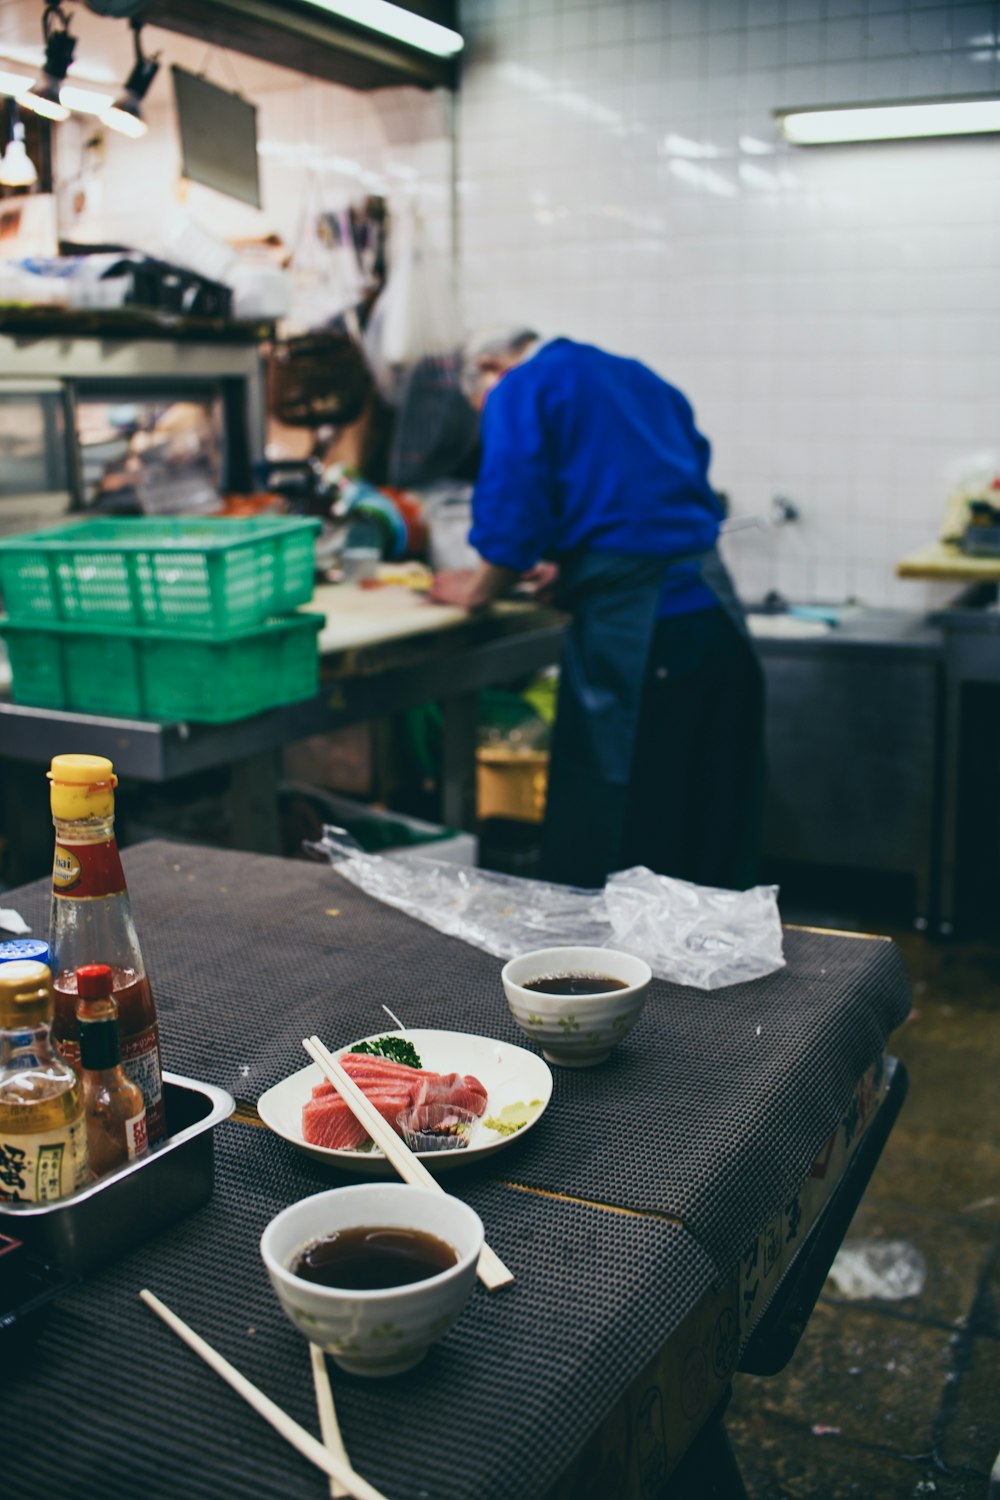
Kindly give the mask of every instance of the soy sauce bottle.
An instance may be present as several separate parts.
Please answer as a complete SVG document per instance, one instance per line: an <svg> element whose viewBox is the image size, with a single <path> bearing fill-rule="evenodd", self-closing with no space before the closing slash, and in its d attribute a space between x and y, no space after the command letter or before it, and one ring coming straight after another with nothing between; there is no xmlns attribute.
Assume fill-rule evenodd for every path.
<svg viewBox="0 0 1000 1500"><path fill-rule="evenodd" d="M114 830L114 787L118 784L111 761L102 757L69 754L55 757L50 765L51 804L56 834L50 928L56 1007L53 1039L64 1058L79 1065L79 1029L76 1011L81 996L77 972L90 965L110 966L110 989L118 1009L122 1064L127 1075L142 1090L150 1146L164 1136L162 1069L156 1011L137 936ZM107 983L105 970L99 978L91 976L94 983Z"/></svg>
<svg viewBox="0 0 1000 1500"><path fill-rule="evenodd" d="M147 1151L146 1115L142 1091L127 1077L121 1064L118 1017L114 1000L109 996L94 1004L81 999L77 1013L79 1027L80 1067L86 1121L88 1162L93 1175L100 1177Z"/></svg>

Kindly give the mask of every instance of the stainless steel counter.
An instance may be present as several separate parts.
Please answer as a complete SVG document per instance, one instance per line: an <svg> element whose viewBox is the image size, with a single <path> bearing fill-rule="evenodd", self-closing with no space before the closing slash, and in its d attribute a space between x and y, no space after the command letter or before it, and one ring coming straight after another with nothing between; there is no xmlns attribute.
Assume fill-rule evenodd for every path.
<svg viewBox="0 0 1000 1500"><path fill-rule="evenodd" d="M848 608L836 626L799 635L757 636L767 682L767 783L763 833L764 869L788 866L836 867L848 882L856 872L914 878L913 920L921 928L934 922L939 904L936 886L937 856L941 836L938 784L941 747L938 729L944 693L945 643L941 629L916 613Z"/></svg>

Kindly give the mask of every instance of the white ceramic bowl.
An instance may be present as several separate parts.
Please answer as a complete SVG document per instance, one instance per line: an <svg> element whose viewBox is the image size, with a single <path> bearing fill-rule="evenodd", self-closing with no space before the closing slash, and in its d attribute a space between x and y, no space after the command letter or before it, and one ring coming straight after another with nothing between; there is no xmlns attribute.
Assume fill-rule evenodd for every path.
<svg viewBox="0 0 1000 1500"><path fill-rule="evenodd" d="M515 957L504 966L501 977L510 1009L520 1028L541 1047L546 1060L567 1067L588 1067L604 1061L638 1021L652 974L647 962L630 955L602 947L568 946L537 950ZM624 981L626 987L582 996L562 996L525 989L525 985L540 978L561 976L569 974L603 975Z"/></svg>
<svg viewBox="0 0 1000 1500"><path fill-rule="evenodd" d="M471 1292L485 1235L477 1213L458 1198L402 1183L365 1183L325 1191L297 1202L277 1215L266 1228L259 1245L271 1282L286 1314L306 1337L326 1350L344 1371L367 1376L388 1376L411 1369L457 1319ZM348 1290L313 1284L294 1275L288 1267L302 1247L332 1231L362 1226L401 1227L429 1232L452 1246L458 1257L456 1265L436 1275L411 1285L383 1290Z"/></svg>

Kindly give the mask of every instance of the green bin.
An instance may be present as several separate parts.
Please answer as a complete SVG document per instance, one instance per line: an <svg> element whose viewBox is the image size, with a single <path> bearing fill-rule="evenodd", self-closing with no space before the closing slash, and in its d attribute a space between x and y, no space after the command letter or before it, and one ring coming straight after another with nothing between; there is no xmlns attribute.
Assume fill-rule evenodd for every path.
<svg viewBox="0 0 1000 1500"><path fill-rule="evenodd" d="M195 633L140 630L126 633L100 626L56 624L38 627L3 619L0 626L10 657L13 680L12 697L19 704L115 717L219 723L246 717L315 695L318 689L318 636L326 617L313 613L298 613L268 620L261 625L209 639Z"/></svg>
<svg viewBox="0 0 1000 1500"><path fill-rule="evenodd" d="M161 518L95 519L0 540L0 588L8 617L14 624L116 624L127 629L152 628L212 635L251 626L310 601L315 581L314 540L322 525L317 519L283 517L221 518Z"/></svg>

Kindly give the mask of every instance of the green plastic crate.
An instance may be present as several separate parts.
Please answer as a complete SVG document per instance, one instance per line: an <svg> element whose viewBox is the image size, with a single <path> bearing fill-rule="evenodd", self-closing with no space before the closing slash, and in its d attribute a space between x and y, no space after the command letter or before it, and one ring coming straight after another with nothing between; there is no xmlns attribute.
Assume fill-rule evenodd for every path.
<svg viewBox="0 0 1000 1500"><path fill-rule="evenodd" d="M0 586L8 618L15 623L117 624L127 628L173 629L212 635L247 627L310 601L314 587L314 538L322 523L312 518L251 518L97 519L0 540Z"/></svg>
<svg viewBox="0 0 1000 1500"><path fill-rule="evenodd" d="M191 633L140 631L124 633L102 627L59 624L38 627L2 619L0 626L9 653L13 677L12 696L18 704L117 717L219 723L239 719L315 695L318 689L318 635L326 617L311 612L272 619L254 628L211 639Z"/></svg>

